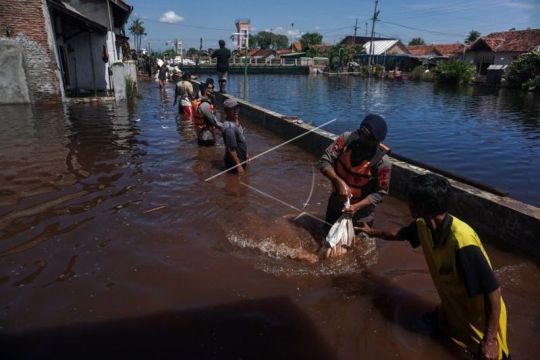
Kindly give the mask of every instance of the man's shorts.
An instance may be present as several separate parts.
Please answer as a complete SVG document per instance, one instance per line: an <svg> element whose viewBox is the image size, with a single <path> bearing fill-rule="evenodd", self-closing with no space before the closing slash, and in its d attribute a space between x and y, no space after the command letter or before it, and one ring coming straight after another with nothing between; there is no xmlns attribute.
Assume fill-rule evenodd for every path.
<svg viewBox="0 0 540 360"><path fill-rule="evenodd" d="M218 77L219 81L227 81L228 75L228 71L220 72L218 70Z"/></svg>

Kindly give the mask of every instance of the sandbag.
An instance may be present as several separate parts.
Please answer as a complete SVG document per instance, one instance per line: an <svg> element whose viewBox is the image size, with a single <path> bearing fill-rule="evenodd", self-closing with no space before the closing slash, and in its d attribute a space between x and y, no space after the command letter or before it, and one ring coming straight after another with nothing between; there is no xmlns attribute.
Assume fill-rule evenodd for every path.
<svg viewBox="0 0 540 360"><path fill-rule="evenodd" d="M344 246L348 247L352 246L355 236L352 218L351 214L343 214L333 225L327 235L326 240L327 245L331 248L335 248L337 246ZM350 199L346 199L345 208L350 208Z"/></svg>

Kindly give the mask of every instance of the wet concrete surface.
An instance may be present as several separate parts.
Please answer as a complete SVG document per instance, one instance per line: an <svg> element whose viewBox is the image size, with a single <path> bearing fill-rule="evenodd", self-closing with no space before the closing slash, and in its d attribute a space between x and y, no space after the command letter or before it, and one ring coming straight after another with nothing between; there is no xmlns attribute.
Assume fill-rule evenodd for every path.
<svg viewBox="0 0 540 360"><path fill-rule="evenodd" d="M294 259L298 254L316 252L320 224L303 216L298 226L289 220L299 213L270 196L323 218L330 185L315 169L317 157L290 144L256 160L243 177L227 174L208 182L203 181L223 169L223 145L210 148L197 147L191 123L177 122L171 86L161 95L155 83L142 83L139 104L80 104L57 108L18 106L1 106L0 140L0 346L9 358L90 358L114 356L136 358L318 358L322 359L393 358L466 358L460 351L433 335L421 324L420 315L437 305L437 296L421 252L406 244L377 241L377 253L352 252L342 257L314 263ZM533 359L540 350L540 269L532 262L487 245L509 312L509 345L514 358ZM376 227L398 227L411 221L404 203L389 197L378 209ZM246 122L246 136L252 156L282 142L271 134Z"/></svg>

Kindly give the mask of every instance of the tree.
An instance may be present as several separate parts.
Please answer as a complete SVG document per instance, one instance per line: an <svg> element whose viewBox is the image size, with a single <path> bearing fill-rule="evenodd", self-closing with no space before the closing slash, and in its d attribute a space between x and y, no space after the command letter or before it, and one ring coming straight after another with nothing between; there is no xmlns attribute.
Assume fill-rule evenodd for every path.
<svg viewBox="0 0 540 360"><path fill-rule="evenodd" d="M289 43L288 37L286 35L278 34L274 34L274 36L272 38L272 48L276 50L279 49L287 48Z"/></svg>
<svg viewBox="0 0 540 360"><path fill-rule="evenodd" d="M260 31L254 36L257 46L263 49L267 49L271 47L272 41L273 33L266 31Z"/></svg>
<svg viewBox="0 0 540 360"><path fill-rule="evenodd" d="M479 32L475 30L471 30L468 36L465 40L466 45L467 44L470 44L474 42L476 40L481 36L480 32Z"/></svg>
<svg viewBox="0 0 540 360"><path fill-rule="evenodd" d="M410 46L419 45L425 45L425 41L420 37L416 37L411 40L408 45Z"/></svg>
<svg viewBox="0 0 540 360"><path fill-rule="evenodd" d="M300 41L304 50L306 50L310 48L310 46L317 45L321 44L323 36L321 34L317 32L312 32L314 33L306 33L301 36Z"/></svg>
<svg viewBox="0 0 540 360"><path fill-rule="evenodd" d="M186 57L192 57L196 56L199 52L197 49L192 47L193 48L189 48L186 53Z"/></svg>
<svg viewBox="0 0 540 360"><path fill-rule="evenodd" d="M474 67L472 67L470 63L460 60L454 60L444 61L442 60L437 63L435 70L436 78L436 82L454 85L467 84L472 81L475 71Z"/></svg>
<svg viewBox="0 0 540 360"><path fill-rule="evenodd" d="M540 52L529 52L531 53L522 54L507 67L505 78L507 86L512 87L520 87L527 90L532 91L540 92Z"/></svg>
<svg viewBox="0 0 540 360"><path fill-rule="evenodd" d="M253 38L258 46L263 49L275 49L286 48L288 45L288 40L287 36L266 31L259 31Z"/></svg>
<svg viewBox="0 0 540 360"><path fill-rule="evenodd" d="M138 54L140 52L142 37L148 35L145 33L145 29L143 26L144 22L137 18L132 21L132 22L131 26L129 28L129 32L133 35L135 48Z"/></svg>

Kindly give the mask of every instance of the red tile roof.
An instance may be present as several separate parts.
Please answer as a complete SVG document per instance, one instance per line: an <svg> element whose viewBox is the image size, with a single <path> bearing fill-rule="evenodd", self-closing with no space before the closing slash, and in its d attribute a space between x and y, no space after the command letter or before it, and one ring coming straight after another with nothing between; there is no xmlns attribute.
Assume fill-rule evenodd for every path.
<svg viewBox="0 0 540 360"><path fill-rule="evenodd" d="M407 46L408 51L413 55L416 56L423 56L430 55L434 53L440 56L443 54L439 53L435 48L434 45L409 45L411 46Z"/></svg>
<svg viewBox="0 0 540 360"><path fill-rule="evenodd" d="M419 45L407 46L407 48L412 55L419 56L433 55L440 56L452 56L460 53L463 51L464 45L462 44L430 44L428 45Z"/></svg>
<svg viewBox="0 0 540 360"><path fill-rule="evenodd" d="M434 46L436 50L444 56L450 56L454 55L459 54L463 52L464 46L463 44L459 44L455 43L457 44L435 44Z"/></svg>
<svg viewBox="0 0 540 360"><path fill-rule="evenodd" d="M540 46L540 29L531 29L527 30L511 31L492 33L475 41L471 46L471 51L485 43L493 52L527 52L531 51L538 46Z"/></svg>

